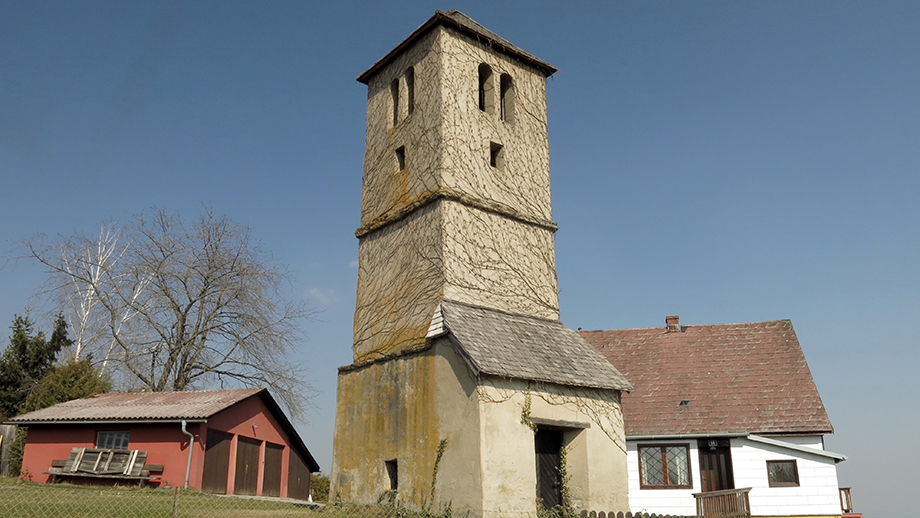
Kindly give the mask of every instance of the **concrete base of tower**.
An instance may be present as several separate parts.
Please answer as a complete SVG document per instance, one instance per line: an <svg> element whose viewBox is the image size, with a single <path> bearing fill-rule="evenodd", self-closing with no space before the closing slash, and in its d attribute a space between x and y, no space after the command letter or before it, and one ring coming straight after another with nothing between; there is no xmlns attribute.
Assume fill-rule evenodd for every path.
<svg viewBox="0 0 920 518"><path fill-rule="evenodd" d="M409 508L437 511L447 507L474 516L535 516L541 487L538 436L557 436L564 464L566 498L576 510L628 510L626 460L619 392L544 384L475 375L445 335L422 351L358 367L346 367L339 372L333 465L331 475L331 498L350 503L372 504L392 499Z"/></svg>

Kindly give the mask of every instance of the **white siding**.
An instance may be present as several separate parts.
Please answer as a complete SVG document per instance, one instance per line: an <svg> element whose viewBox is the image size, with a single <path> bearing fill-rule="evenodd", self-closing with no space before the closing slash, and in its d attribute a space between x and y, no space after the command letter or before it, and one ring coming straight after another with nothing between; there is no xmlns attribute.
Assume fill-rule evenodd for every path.
<svg viewBox="0 0 920 518"><path fill-rule="evenodd" d="M841 514L835 461L830 458L764 444L734 437L731 441L731 450L735 488L751 487L750 498L752 516L835 515ZM660 514L695 515L695 500L691 493L701 492L699 464L699 457L696 439L656 440L628 441L627 454L629 489L629 503L632 512L642 511ZM640 489L638 452L636 446L640 444L685 444L689 446L693 489ZM766 460L796 460L800 486L770 488L767 476ZM782 437L783 441L816 449L824 449L821 436L806 437Z"/></svg>
<svg viewBox="0 0 920 518"><path fill-rule="evenodd" d="M736 487L752 487L750 495L752 515L786 516L791 515L833 515L841 513L836 467L834 460L830 458L782 448L738 438L732 440L732 450L734 473ZM766 464L767 460L796 460L800 487L769 487ZM823 449L821 437L784 437L779 440L817 449Z"/></svg>
<svg viewBox="0 0 920 518"><path fill-rule="evenodd" d="M632 512L644 511L649 513L679 515L694 515L696 511L695 500L691 493L700 492L699 457L697 451L697 440L646 440L637 442L627 441L627 451L629 504ZM639 462L637 447L638 443L645 444L665 444L688 445L689 449L692 489L640 489Z"/></svg>

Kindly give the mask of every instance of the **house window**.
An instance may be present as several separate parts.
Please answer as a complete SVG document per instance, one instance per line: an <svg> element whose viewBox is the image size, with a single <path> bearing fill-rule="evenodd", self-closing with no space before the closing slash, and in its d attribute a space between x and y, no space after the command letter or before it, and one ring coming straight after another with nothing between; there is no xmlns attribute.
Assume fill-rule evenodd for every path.
<svg viewBox="0 0 920 518"><path fill-rule="evenodd" d="M494 89L492 83L492 70L488 65L483 63L479 66L478 99L478 105L480 110L489 113L493 113L494 99Z"/></svg>
<svg viewBox="0 0 920 518"><path fill-rule="evenodd" d="M414 67L408 67L406 74L406 86L408 99L407 102L408 114L412 114L414 111L414 103L415 105L414 92L415 89L414 84Z"/></svg>
<svg viewBox="0 0 920 518"><path fill-rule="evenodd" d="M513 122L514 102L514 89L511 76L507 74L502 74L500 77L500 114L501 120L508 122Z"/></svg>
<svg viewBox="0 0 920 518"><path fill-rule="evenodd" d="M128 447L130 431L102 431L97 433L96 448L103 449L128 450Z"/></svg>
<svg viewBox="0 0 920 518"><path fill-rule="evenodd" d="M778 461L767 461L767 468L769 483L769 487L796 487L800 486L797 469L797 465L795 460L782 460Z"/></svg>
<svg viewBox="0 0 920 518"><path fill-rule="evenodd" d="M392 99L393 115L393 126L397 126L399 119L399 79L395 78L391 83L390 87Z"/></svg>
<svg viewBox="0 0 920 518"><path fill-rule="evenodd" d="M640 462L640 469L641 489L667 489L688 488L692 487L690 475L689 452L689 445L640 445L638 449Z"/></svg>

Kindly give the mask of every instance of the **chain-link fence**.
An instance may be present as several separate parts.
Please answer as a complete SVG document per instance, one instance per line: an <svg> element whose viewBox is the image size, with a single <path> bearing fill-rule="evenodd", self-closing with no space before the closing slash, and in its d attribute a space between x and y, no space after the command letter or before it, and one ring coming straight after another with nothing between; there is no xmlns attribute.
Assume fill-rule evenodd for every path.
<svg viewBox="0 0 920 518"><path fill-rule="evenodd" d="M504 517L515 518L660 518L655 515L606 512L568 511L562 508L527 512L496 509L475 511L441 506L425 510L412 510L393 501L372 505L312 503L294 499L211 494L178 488L164 489L111 487L103 486L29 483L15 479L6 479L0 486L0 518L31 518L44 517L67 518L249 518L278 518L297 517L320 518L490 518Z"/></svg>
<svg viewBox="0 0 920 518"><path fill-rule="evenodd" d="M364 505L312 503L294 499L210 494L178 488L167 489L90 486L78 486L63 484L42 484L23 482L0 483L0 517L9 518L57 517L62 518L212 518L235 517L279 518L296 517L327 518L456 518L466 516L470 513L455 513L448 509L441 509L437 512L414 511L393 503L384 502L378 505Z"/></svg>

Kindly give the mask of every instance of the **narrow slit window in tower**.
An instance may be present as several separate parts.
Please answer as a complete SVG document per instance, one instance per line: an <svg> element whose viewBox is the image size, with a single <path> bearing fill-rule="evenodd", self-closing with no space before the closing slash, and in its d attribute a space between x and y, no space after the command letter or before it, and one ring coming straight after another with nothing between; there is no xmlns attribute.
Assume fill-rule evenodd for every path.
<svg viewBox="0 0 920 518"><path fill-rule="evenodd" d="M407 104L408 114L412 114L414 110L415 99L414 98L414 67L409 67L406 73Z"/></svg>
<svg viewBox="0 0 920 518"><path fill-rule="evenodd" d="M479 110L489 113L493 113L494 95L492 83L492 70L488 65L483 63L479 67L479 85L478 92Z"/></svg>
<svg viewBox="0 0 920 518"><path fill-rule="evenodd" d="M390 88L392 97L393 115L393 126L397 126L399 119L399 79L397 78L391 82Z"/></svg>
<svg viewBox="0 0 920 518"><path fill-rule="evenodd" d="M507 74L502 74L500 77L500 116L502 121L513 122L514 100L514 91L513 82L511 76Z"/></svg>
<svg viewBox="0 0 920 518"><path fill-rule="evenodd" d="M490 142L490 164L491 166L499 169L503 167L503 146L500 144L494 142Z"/></svg>
<svg viewBox="0 0 920 518"><path fill-rule="evenodd" d="M405 146L400 146L402 147L397 148L395 152L396 153L397 163L398 170L401 171L405 169L406 165Z"/></svg>

